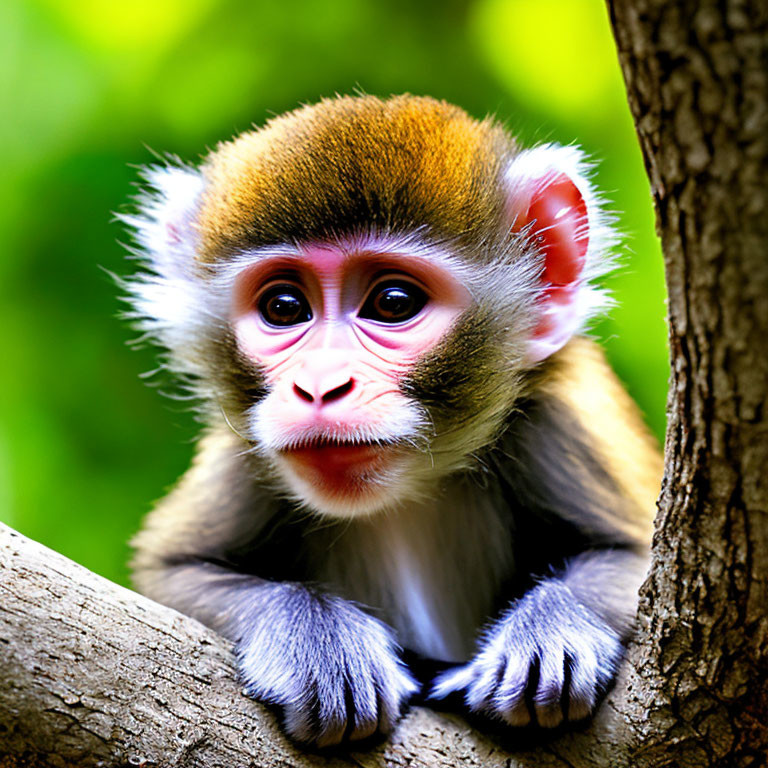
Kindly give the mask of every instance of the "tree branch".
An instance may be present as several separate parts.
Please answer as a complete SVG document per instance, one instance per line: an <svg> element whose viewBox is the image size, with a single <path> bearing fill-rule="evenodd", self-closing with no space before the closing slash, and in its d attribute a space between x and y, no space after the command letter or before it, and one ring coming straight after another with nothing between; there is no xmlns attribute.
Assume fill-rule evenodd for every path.
<svg viewBox="0 0 768 768"><path fill-rule="evenodd" d="M392 766L519 768L531 765L564 768L566 764L550 753L512 760L503 749L467 726L460 718L415 708L401 723L393 737L376 749L333 756L307 754L289 742L278 727L275 717L263 706L243 695L237 681L229 643L197 622L93 574L81 566L0 524L0 766L47 768L118 766L211 768L215 766L361 768Z"/></svg>

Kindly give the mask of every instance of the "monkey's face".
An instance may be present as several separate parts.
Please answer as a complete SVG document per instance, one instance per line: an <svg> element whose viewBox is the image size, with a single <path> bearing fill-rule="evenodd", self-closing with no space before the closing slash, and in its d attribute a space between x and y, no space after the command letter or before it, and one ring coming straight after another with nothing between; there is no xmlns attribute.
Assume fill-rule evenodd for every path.
<svg viewBox="0 0 768 768"><path fill-rule="evenodd" d="M604 292L590 282L611 264L605 257L613 237L590 184L578 149L546 145L524 151L493 121L476 121L454 106L408 95L384 101L372 97L338 98L290 113L218 147L200 168L149 168L150 187L136 216L125 216L147 256L147 270L128 285L141 327L169 350L168 362L215 415L223 413L232 429L264 455L293 496L319 513L340 516L369 513L423 495L434 498L433 485L450 472L469 467L498 434L528 383L530 370L556 352L607 302Z"/></svg>
<svg viewBox="0 0 768 768"><path fill-rule="evenodd" d="M402 253L379 242L374 248L353 243L316 245L260 257L240 273L235 283L232 322L240 351L264 373L269 393L249 413L251 436L271 458L284 482L293 493L321 513L343 516L372 512L392 504L394 487L402 496L415 481L412 464L425 461L423 447L417 448L428 422L424 408L404 395L400 384L416 363L441 341L471 302L469 293L446 262Z"/></svg>

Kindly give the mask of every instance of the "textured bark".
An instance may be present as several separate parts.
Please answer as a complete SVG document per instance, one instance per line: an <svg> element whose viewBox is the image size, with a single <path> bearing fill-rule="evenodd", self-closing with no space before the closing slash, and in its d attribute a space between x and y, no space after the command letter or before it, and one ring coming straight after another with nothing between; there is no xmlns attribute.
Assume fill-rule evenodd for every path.
<svg viewBox="0 0 768 768"><path fill-rule="evenodd" d="M333 757L306 754L287 741L270 712L243 694L236 680L229 643L197 622L108 581L0 524L0 768L47 768L117 766L208 768L248 766L255 768L334 768L394 766L512 768L530 763L510 762L499 747L472 730L458 718L415 709L400 725L393 738L377 749ZM536 765L563 766L553 759Z"/></svg>
<svg viewBox="0 0 768 768"><path fill-rule="evenodd" d="M527 751L518 740L500 746L468 728L461 719L414 709L387 743L369 751L325 756L305 754L285 740L267 710L239 693L228 644L196 622L114 585L0 525L0 768L22 766L327 766L504 766L508 768L576 768L685 766L733 768L768 765L768 298L768 11L765 0L684 0L608 0L621 60L657 207L668 275L672 369L665 473L651 573L641 594L640 629L616 687L590 728Z"/></svg>
<svg viewBox="0 0 768 768"><path fill-rule="evenodd" d="M669 401L665 474L650 577L641 593L641 630L631 657L633 666L623 700L617 703L638 743L636 765L735 766L768 765L768 301L768 4L761 0L609 0L609 7L629 96L652 187L665 258L668 287L672 377Z"/></svg>
<svg viewBox="0 0 768 768"><path fill-rule="evenodd" d="M307 754L286 739L269 710L242 694L236 678L230 644L198 622L106 580L0 523L0 768L101 768L105 766L152 768L391 768L405 766L416 768L617 768L623 755L622 726L609 699L591 728L542 745L517 732L495 741L470 728L462 718L415 708L401 721L392 737L376 748L351 753Z"/></svg>

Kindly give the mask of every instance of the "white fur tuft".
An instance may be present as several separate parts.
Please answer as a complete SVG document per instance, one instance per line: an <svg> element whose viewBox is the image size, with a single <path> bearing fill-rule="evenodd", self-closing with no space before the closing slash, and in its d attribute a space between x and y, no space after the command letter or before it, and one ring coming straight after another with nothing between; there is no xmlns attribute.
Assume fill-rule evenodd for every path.
<svg viewBox="0 0 768 768"><path fill-rule="evenodd" d="M146 269L124 282L132 309L127 314L146 333L171 351L170 366L182 374L200 375L199 363L194 352L203 326L211 317L200 309L210 306L210 299L203 295L203 285L195 273L195 256L198 240L194 222L204 184L201 174L193 168L179 166L150 166L142 174L147 186L138 197L138 211L133 214L122 214L117 217L132 230L139 249L139 255Z"/></svg>

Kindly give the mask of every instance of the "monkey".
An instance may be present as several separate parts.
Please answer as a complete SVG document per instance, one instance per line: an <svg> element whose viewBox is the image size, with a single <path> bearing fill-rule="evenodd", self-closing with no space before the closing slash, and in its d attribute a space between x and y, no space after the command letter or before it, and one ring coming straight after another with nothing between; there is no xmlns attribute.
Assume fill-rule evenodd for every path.
<svg viewBox="0 0 768 768"><path fill-rule="evenodd" d="M127 283L131 319L164 350L163 364L189 388L205 425L191 467L148 517L133 542L132 580L139 591L208 625L232 641L244 690L281 711L285 732L300 743L316 747L346 744L391 731L408 702L458 699L467 713L492 723L544 730L589 719L614 677L631 629L647 559L661 468L659 451L634 405L585 329L612 301L598 281L613 265L618 236L580 149L551 143L524 149L495 119L476 120L457 107L426 96L339 96L301 107L220 144L196 167L176 161L149 167L136 211L121 216L135 238L144 265Z"/></svg>

